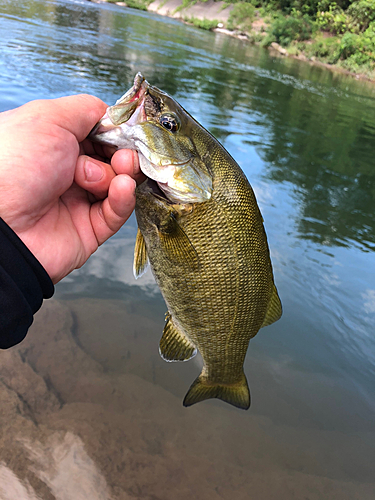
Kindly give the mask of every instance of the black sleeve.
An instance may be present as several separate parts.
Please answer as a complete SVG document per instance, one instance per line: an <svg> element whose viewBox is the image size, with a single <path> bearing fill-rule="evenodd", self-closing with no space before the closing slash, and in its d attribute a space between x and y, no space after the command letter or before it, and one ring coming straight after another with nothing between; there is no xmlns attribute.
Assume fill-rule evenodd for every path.
<svg viewBox="0 0 375 500"><path fill-rule="evenodd" d="M50 298L54 292L54 286L46 271L39 262L7 224L0 217L0 348L5 349L13 346L22 341L26 335L29 328L33 321L33 316L40 308L44 298Z"/></svg>

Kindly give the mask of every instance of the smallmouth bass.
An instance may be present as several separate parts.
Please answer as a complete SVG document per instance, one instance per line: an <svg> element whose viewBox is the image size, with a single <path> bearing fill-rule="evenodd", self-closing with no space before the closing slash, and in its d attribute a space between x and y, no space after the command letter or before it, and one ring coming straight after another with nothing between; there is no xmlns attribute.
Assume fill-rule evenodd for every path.
<svg viewBox="0 0 375 500"><path fill-rule="evenodd" d="M239 408L248 409L250 405L250 394L243 366L250 339L256 335L260 328L277 321L283 312L275 284L263 220L250 184L239 166L219 142L166 93L150 85L139 72L135 78L133 87L111 107L89 135L90 139L103 144L132 149L138 152L141 170L149 178L136 189L136 214L138 225L134 259L134 273L137 278L147 270L148 261L168 307L166 322L160 344L160 354L167 361L185 361L192 358L199 349L204 365L201 373L190 387L183 404L188 406L210 398L218 398Z"/></svg>

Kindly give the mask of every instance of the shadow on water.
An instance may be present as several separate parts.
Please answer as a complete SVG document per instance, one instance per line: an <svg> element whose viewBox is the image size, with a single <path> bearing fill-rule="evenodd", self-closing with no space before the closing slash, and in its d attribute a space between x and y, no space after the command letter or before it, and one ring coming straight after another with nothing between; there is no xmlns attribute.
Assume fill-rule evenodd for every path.
<svg viewBox="0 0 375 500"><path fill-rule="evenodd" d="M44 305L24 343L0 356L0 498L7 500L124 499L167 500L198 498L202 500L246 499L372 500L374 496L374 405L375 349L373 331L375 316L375 217L375 173L372 148L375 136L375 86L292 59L275 58L267 51L229 37L199 30L159 16L114 5L75 1L26 1L19 3L0 1L0 110L12 108L34 98L50 98L81 92L94 93L111 104L130 87L135 73L140 70L151 83L174 95L189 112L218 138L242 166L256 192L265 221L277 283L284 306L284 318L252 339L245 365L253 400L250 412L241 412L218 401L205 402L188 409L182 408L182 399L201 367L199 356L188 363L164 363L157 348L164 324L165 305L150 272L136 282L131 274L136 225L134 217L85 264L57 286L55 298Z"/></svg>

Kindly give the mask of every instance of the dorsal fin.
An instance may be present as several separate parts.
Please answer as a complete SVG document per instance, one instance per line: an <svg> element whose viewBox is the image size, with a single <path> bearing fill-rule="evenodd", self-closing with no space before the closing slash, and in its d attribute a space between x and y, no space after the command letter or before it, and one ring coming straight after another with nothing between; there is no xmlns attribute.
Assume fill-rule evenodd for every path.
<svg viewBox="0 0 375 500"><path fill-rule="evenodd" d="M145 241L141 232L138 227L136 239L134 254L133 269L133 274L136 279L143 275L147 270L149 264L146 247Z"/></svg>
<svg viewBox="0 0 375 500"><path fill-rule="evenodd" d="M159 351L162 358L166 361L187 361L196 355L197 350L187 337L176 327L170 314L166 313L166 322L160 342Z"/></svg>
<svg viewBox="0 0 375 500"><path fill-rule="evenodd" d="M260 327L264 327L270 325L275 322L281 317L282 313L282 307L280 299L275 285L273 285L273 291L263 323Z"/></svg>

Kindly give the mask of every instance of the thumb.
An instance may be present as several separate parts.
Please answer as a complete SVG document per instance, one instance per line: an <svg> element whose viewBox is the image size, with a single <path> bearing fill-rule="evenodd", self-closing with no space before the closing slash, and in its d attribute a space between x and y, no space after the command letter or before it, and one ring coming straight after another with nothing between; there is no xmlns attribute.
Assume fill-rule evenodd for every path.
<svg viewBox="0 0 375 500"><path fill-rule="evenodd" d="M49 122L58 125L73 134L76 138L78 142L82 142L87 136L91 130L104 114L107 108L106 104L98 98L94 96L85 94L76 95L47 100L34 101L34 105L42 107L43 114L49 117Z"/></svg>

